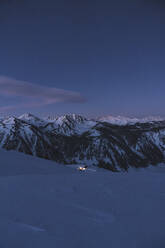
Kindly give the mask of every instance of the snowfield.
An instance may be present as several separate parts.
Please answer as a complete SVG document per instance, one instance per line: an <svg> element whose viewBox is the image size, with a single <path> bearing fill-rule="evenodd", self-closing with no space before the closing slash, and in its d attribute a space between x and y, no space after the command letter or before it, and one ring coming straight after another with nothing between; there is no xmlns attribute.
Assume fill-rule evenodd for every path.
<svg viewBox="0 0 165 248"><path fill-rule="evenodd" d="M165 248L165 166L152 167L145 169L135 170L131 170L127 173L113 173L109 171L97 168L83 172L79 172L75 166L63 166L49 161L18 153L0 150L0 157L1 158L0 169L0 248L93 248Z"/></svg>

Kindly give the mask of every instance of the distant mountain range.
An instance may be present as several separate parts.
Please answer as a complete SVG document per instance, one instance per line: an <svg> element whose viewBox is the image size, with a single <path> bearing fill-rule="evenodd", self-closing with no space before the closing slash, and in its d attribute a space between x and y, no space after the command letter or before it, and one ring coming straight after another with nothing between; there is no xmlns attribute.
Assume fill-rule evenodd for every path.
<svg viewBox="0 0 165 248"><path fill-rule="evenodd" d="M163 121L164 119L160 117L152 117L154 116L142 118L141 119L137 118L132 118L120 116L115 116L117 117L111 116L105 116L107 117L103 117L99 118L100 121L105 122L106 122L117 125L128 125L138 123L143 123L159 121Z"/></svg>
<svg viewBox="0 0 165 248"><path fill-rule="evenodd" d="M133 119L121 117L106 117L95 120L91 120L79 115L66 115L54 118L41 119L31 114L25 114L19 117L8 117L0 119L0 147L9 150L14 150L55 161L59 163L68 164L79 164L94 165L114 171L128 170L129 167L145 167L149 165L156 165L165 161L165 121L160 118Z"/></svg>

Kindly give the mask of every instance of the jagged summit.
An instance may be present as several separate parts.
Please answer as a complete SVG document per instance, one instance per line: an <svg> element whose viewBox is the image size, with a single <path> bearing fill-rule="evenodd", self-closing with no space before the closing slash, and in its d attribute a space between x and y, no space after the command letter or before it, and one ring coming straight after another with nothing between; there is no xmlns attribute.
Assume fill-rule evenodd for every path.
<svg viewBox="0 0 165 248"><path fill-rule="evenodd" d="M86 118L80 115L76 114L67 114L65 115L53 117L50 116L46 119L49 121L53 121L51 122L56 121L60 122L59 123L59 124L65 121L71 121L82 122L87 120Z"/></svg>
<svg viewBox="0 0 165 248"><path fill-rule="evenodd" d="M25 113L17 118L21 119L39 119L39 118L30 113Z"/></svg>
<svg viewBox="0 0 165 248"><path fill-rule="evenodd" d="M5 125L14 125L16 123L17 119L17 118L13 116L10 116L6 117L4 119L0 119L0 122L4 124Z"/></svg>
<svg viewBox="0 0 165 248"><path fill-rule="evenodd" d="M92 126L96 124L96 123L91 121L80 115L74 114L71 114L67 115L63 115L52 119L48 119L49 122L47 126L47 130L52 131L53 129L57 131L56 132L67 135L80 134L84 132L85 130L87 131Z"/></svg>
<svg viewBox="0 0 165 248"><path fill-rule="evenodd" d="M31 124L37 126L42 126L47 124L47 122L43 119L36 116L30 113L26 113L18 117L19 120L22 120L28 123L29 124Z"/></svg>
<svg viewBox="0 0 165 248"><path fill-rule="evenodd" d="M35 122L42 121L43 123L43 119L36 116L30 113L24 113L24 114L18 117L18 119L26 121L37 121Z"/></svg>
<svg viewBox="0 0 165 248"><path fill-rule="evenodd" d="M64 115L56 118L55 121L57 124L62 125L64 123L71 123L73 124L78 123L82 123L88 120L86 118L79 115L73 114L70 115Z"/></svg>

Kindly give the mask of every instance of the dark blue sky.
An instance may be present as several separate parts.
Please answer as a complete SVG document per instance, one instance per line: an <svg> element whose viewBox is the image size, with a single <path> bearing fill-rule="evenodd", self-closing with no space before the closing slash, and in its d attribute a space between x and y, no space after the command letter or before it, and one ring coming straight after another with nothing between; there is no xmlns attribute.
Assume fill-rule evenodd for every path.
<svg viewBox="0 0 165 248"><path fill-rule="evenodd" d="M7 89L1 91L0 84L0 110L16 114L27 112L46 114L80 113L94 116L107 114L116 115L138 116L159 115L165 116L165 5L162 1L144 0L82 0L57 0L13 0L7 1L0 1L0 76L10 77L10 82ZM61 97L59 101L54 101L47 95L42 104L28 104L35 101L35 94L31 98L22 91L13 93L10 88L13 79L23 81L40 86L69 90L75 94L80 94L80 100L70 100ZM39 89L42 94L43 101L43 90Z"/></svg>

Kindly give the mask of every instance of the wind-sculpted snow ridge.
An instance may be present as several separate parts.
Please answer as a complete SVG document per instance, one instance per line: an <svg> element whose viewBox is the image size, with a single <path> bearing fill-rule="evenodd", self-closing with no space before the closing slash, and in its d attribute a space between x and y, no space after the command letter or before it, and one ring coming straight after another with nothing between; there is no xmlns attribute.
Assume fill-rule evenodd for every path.
<svg viewBox="0 0 165 248"><path fill-rule="evenodd" d="M127 170L131 167L146 167L151 164L154 165L165 161L165 121L151 121L143 123L138 122L134 124L124 125L120 125L112 124L107 122L90 120L80 115L66 115L52 119L42 119L30 114L26 114L17 118L15 117L9 117L0 120L0 147L9 150L14 150L44 158L64 164L82 164L93 165L105 168L115 172L123 170Z"/></svg>

